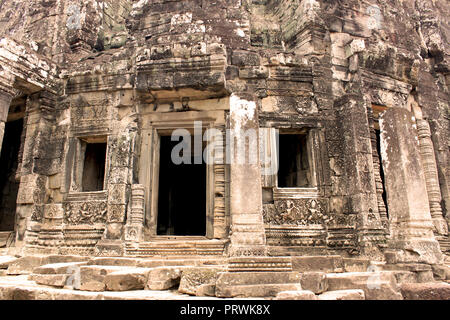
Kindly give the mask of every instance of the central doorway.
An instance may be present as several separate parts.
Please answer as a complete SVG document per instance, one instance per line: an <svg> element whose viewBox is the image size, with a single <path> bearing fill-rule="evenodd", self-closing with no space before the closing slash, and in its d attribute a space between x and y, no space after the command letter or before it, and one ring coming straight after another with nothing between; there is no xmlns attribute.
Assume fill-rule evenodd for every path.
<svg viewBox="0 0 450 320"><path fill-rule="evenodd" d="M195 164L194 155L193 143L191 143L191 164L175 164L172 160L172 150L181 142L175 141L171 141L171 136L160 136L160 148L158 202L157 231L157 236L206 236L206 214L207 174L207 168L206 164L202 159L201 164Z"/></svg>

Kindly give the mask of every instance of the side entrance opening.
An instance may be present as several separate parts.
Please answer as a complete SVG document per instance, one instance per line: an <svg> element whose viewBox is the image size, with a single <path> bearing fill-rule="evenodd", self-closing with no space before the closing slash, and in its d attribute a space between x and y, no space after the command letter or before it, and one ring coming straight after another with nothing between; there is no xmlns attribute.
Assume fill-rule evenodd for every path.
<svg viewBox="0 0 450 320"><path fill-rule="evenodd" d="M172 151L179 141L171 141L171 136L160 136L160 143L159 183L158 200L157 235L184 236L206 236L206 211L207 167L203 160L201 164L195 164L194 155L193 142L191 153L191 164L175 164L172 160Z"/></svg>
<svg viewBox="0 0 450 320"><path fill-rule="evenodd" d="M16 178L16 174L18 169L22 130L23 130L23 119L12 121L10 121L5 124L5 131L2 145L0 153L0 232L9 231L14 231L16 204L19 185L19 181Z"/></svg>

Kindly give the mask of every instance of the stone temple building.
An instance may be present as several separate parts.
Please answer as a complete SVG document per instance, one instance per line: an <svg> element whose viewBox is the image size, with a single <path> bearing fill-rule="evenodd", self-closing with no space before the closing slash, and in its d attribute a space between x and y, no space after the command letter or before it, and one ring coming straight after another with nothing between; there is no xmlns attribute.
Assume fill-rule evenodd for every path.
<svg viewBox="0 0 450 320"><path fill-rule="evenodd" d="M339 256L343 259L365 259L382 265L401 266L415 272L444 265L450 249L448 234L450 202L449 20L450 8L448 1L414 0L83 0L0 0L0 245L5 253L26 257L48 255L102 257L224 258L229 271L290 271L301 257ZM213 152L202 160L180 165L173 162L173 152L179 142L170 138L174 131L189 133L193 142L180 153L189 160L213 144ZM242 141L256 161L227 161L239 152L229 146L228 141ZM257 144L249 143L247 132L256 133Z"/></svg>

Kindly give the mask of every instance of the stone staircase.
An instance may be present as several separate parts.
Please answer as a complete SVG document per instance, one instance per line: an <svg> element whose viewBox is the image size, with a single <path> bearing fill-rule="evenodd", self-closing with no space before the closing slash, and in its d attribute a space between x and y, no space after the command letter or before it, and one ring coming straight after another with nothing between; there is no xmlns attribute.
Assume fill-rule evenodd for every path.
<svg viewBox="0 0 450 320"><path fill-rule="evenodd" d="M450 239L447 235L447 237L438 237L437 239L440 245L441 249L442 252L446 255L450 255Z"/></svg>
<svg viewBox="0 0 450 320"><path fill-rule="evenodd" d="M392 300L429 298L450 299L450 284L443 282L450 280L449 265L432 266L420 264L394 265L378 262L372 262L366 259L346 258L339 256L260 257L229 258L212 256L191 256L187 258L174 257L170 258L132 258L64 256L29 256L20 258L0 256L0 299L60 299L64 298L91 299L178 299L258 298L288 300Z"/></svg>

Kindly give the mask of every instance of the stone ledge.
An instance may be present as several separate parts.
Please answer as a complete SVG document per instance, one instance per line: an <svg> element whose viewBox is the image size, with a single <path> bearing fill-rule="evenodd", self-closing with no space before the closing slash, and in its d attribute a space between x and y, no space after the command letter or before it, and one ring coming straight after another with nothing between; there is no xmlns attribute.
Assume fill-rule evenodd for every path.
<svg viewBox="0 0 450 320"><path fill-rule="evenodd" d="M400 289L403 296L405 300L450 300L450 284L442 282L433 282L431 283L414 283L402 284Z"/></svg>

